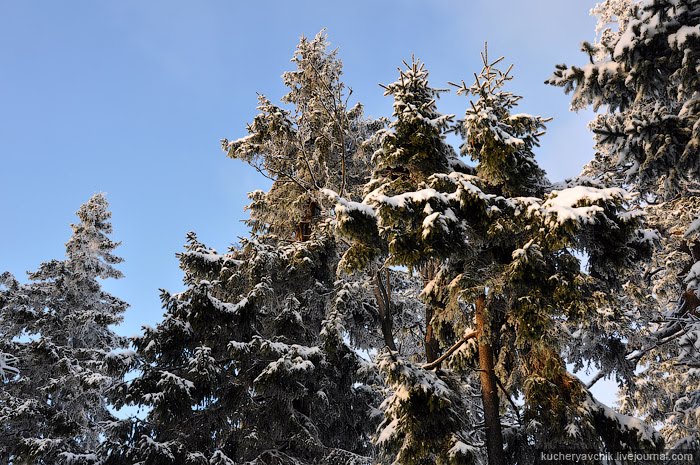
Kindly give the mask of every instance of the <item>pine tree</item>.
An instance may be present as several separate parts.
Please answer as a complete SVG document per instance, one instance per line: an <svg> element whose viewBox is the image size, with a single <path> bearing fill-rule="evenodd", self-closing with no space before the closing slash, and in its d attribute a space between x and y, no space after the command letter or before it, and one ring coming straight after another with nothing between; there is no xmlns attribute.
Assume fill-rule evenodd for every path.
<svg viewBox="0 0 700 465"><path fill-rule="evenodd" d="M263 95L259 96L259 113L247 127L248 135L237 140L222 140L222 146L229 157L244 161L273 182L268 192L256 191L249 194L251 200L249 224L252 233L282 240L307 241L320 224L329 219L331 206L321 191L327 189L342 193L349 198L357 198L369 172L369 155L373 146L372 135L384 125L384 120L369 120L364 117L361 103L348 108L350 94L342 80L342 65L336 50L328 51L329 44L324 30L311 39L301 38L292 60L297 69L283 74L283 82L290 90L282 99L291 109L275 105ZM390 295L381 289L387 277L378 277L379 270L374 270L369 278L374 284L366 283L359 288L368 293L370 299L378 298L373 306L378 310L376 321L387 344L393 345L393 321L398 315L392 311L392 303L384 300ZM359 324L372 324L370 320ZM346 320L346 324L358 323Z"/></svg>
<svg viewBox="0 0 700 465"><path fill-rule="evenodd" d="M647 237L659 244L650 260L636 263L626 270L626 305L640 314L638 335L628 341L626 359L641 373L626 386L622 404L631 412L642 415L650 421L663 423L662 431L670 447L700 449L699 425L700 381L696 372L698 354L696 342L700 331L696 315L700 301L696 276L700 261L700 244L696 228L700 205L697 194L700 138L698 119L700 81L697 72L700 46L700 1L651 0L640 2L629 0L607 0L599 4L594 11L599 17L598 42L583 44L591 62L583 67L560 65L548 82L573 93L572 108L577 109L589 106L605 109L589 124L596 138L596 156L583 173L611 185L621 185L640 193L638 203L645 211L650 228L656 231Z"/></svg>
<svg viewBox="0 0 700 465"><path fill-rule="evenodd" d="M431 370L443 365L466 380L477 365L480 370L482 410L463 414L467 418L483 418L486 422L486 439L489 463L504 463L499 412L506 410L508 454L518 461L526 460L532 445L542 450L555 445L617 451L658 447L652 431L633 427L628 419L612 415L587 393L584 386L566 370L564 352L582 342L571 340L565 328L579 327L580 333L595 329L601 318L597 309L604 306L614 312L615 306L605 300L605 291L612 277L608 267L625 262L636 253L638 220L623 209L630 196L620 189L601 189L587 185L552 191L531 155L544 124L543 118L509 113L518 98L500 89L510 76L497 70L484 53L484 68L473 86L460 85L460 91L477 97L458 129L466 138L462 151L485 164L470 168L454 159L441 134L450 118L438 114L424 68L415 62L402 72L398 82L386 87L395 99L395 115L380 151L374 155L375 170L362 204L338 198L338 228L355 243L344 259L352 266L363 267L368 257L388 252L387 263L417 268L429 264L435 268L422 293L425 299L440 302L440 312L431 319L444 347L451 347L443 356L421 368ZM402 416L393 431L424 431L437 444L429 429L416 426L431 423L431 414L445 414L435 407L420 417ZM379 444L401 444L397 449L390 446L385 452L401 458L429 439L403 436L404 440L383 441ZM511 397L525 396L524 423L516 424L521 409L498 398L498 388ZM410 453L416 462L434 460L441 452L437 449L425 450ZM393 386L405 403L407 394L424 395L429 389L404 389L395 377ZM583 272L573 250L588 254L588 273ZM455 427L452 437L467 437L459 422L444 422ZM448 391L444 390L443 404L449 404ZM385 407L386 418L392 418L393 410ZM509 196L541 194L538 198ZM473 384L465 384L466 391L475 389ZM466 456L454 463L464 463Z"/></svg>
<svg viewBox="0 0 700 465"><path fill-rule="evenodd" d="M334 286L331 272L323 269L329 253L328 242L315 240L278 247L251 240L223 255L205 246L190 233L186 250L178 256L185 275L186 291L176 294L163 293L164 320L135 340L141 374L124 389L125 401L149 407L147 419L116 422L112 426L113 438L105 448L108 463L191 464L228 463L278 464L366 463L367 440L362 438L370 398L359 384L361 380L355 373L363 366L361 360L343 343L338 320L330 310Z"/></svg>
<svg viewBox="0 0 700 465"><path fill-rule="evenodd" d="M289 109L275 105L263 95L259 96L258 114L248 126L248 136L232 141L223 138L222 147L229 157L243 161L274 182L268 192L256 191L251 194L250 215L248 222L254 234L270 233L282 239L307 240L314 226L323 216L325 199L320 195L319 188L329 188L351 195L356 194L353 189L365 179L368 161L361 147L362 142L382 125L382 121L368 121L364 118L362 105L358 104L351 108L346 107L349 95L342 80L342 64L337 55L337 50L328 52L329 45L325 31L321 31L314 39L301 38L292 60L297 69L283 73L283 82L290 90L281 100L293 108Z"/></svg>
<svg viewBox="0 0 700 465"><path fill-rule="evenodd" d="M29 274L30 282L22 285L9 274L4 275L5 291L0 299L2 339L12 343L21 373L5 383L2 393L2 457L14 463L77 465L98 463L96 452L102 432L101 423L114 419L107 407L105 392L120 382L111 369L112 357L117 357L124 341L109 328L120 321L128 304L102 290L99 280L122 277L122 273L113 266L123 261L112 253L119 244L107 237L112 231L107 202L103 194L96 194L76 212L80 221L72 226L73 234L66 245L66 259L43 262L37 271Z"/></svg>
<svg viewBox="0 0 700 465"><path fill-rule="evenodd" d="M410 281L397 273L377 284L376 274L336 277L336 268L344 246L335 239L328 202L319 190L330 187L354 196L366 173L365 140L381 123L364 120L359 104L348 110L340 81L341 65L322 32L312 40L302 38L293 59L297 69L282 76L290 91L283 99L292 109L281 108L260 96L260 113L248 127L248 137L222 143L228 156L247 162L273 181L269 190L251 193L250 218L251 237L222 255L202 244L191 234L185 251L179 255L186 290L176 294L163 293L164 321L135 341L141 374L122 390L122 402L149 407L147 419L115 422L105 451L109 463L151 463L352 464L368 463L374 450L368 438L376 421L370 415L378 401L375 368L363 361L346 341L346 337L358 348L371 349L380 341L394 340L394 330L385 326L386 318L372 295L381 286L386 303L393 287L395 296L410 290ZM399 299L392 300L392 309L403 308ZM410 333L405 339L412 346Z"/></svg>

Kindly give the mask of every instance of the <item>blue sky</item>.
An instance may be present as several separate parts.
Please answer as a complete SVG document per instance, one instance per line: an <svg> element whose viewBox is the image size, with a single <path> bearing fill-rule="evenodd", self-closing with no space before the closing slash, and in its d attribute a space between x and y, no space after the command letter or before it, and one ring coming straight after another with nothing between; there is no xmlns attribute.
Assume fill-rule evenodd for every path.
<svg viewBox="0 0 700 465"><path fill-rule="evenodd" d="M537 156L554 181L575 174L592 155L592 139L585 126L591 114L568 112L568 99L561 90L543 85L557 63L583 63L580 41L593 39L595 20L587 15L593 1L530 0L422 1L418 0L292 1L157 1L125 0L42 1L0 0L0 270L9 270L21 279L42 261L62 257L77 207L96 192L106 192L113 211L114 238L123 242L117 253L124 258L125 279L105 284L110 291L132 304L120 331L127 335L137 334L142 323L155 324L161 317L158 288L179 291L181 274L174 254L181 250L186 232L194 230L206 244L223 251L245 232L242 222L247 192L267 184L240 162L227 159L220 150L219 139L245 136L245 125L255 114L256 92L264 93L276 102L284 92L279 75L290 68L290 59L300 35L312 36L325 27L345 66L345 83L354 89L352 102L362 101L369 116L390 115L391 103L377 84L394 81L400 61L414 54L427 63L433 85L446 87L446 81L471 80L472 73L479 70L479 52L487 40L492 56L503 55L515 65L511 89L525 97L518 111L554 117ZM450 94L440 101L441 111L462 115L469 101Z"/></svg>

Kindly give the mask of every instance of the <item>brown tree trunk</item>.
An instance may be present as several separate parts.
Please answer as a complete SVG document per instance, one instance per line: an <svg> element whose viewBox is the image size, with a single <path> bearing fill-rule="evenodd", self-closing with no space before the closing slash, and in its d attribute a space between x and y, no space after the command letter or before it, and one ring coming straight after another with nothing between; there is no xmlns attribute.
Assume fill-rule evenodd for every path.
<svg viewBox="0 0 700 465"><path fill-rule="evenodd" d="M432 323L432 319L439 307L430 302L426 302L425 311L425 331L424 346L426 358L426 363L430 363L436 360L440 355L440 347L439 342L435 334ZM423 281L424 285L426 285L433 280L437 272L438 265L434 261L427 264L421 272L421 277Z"/></svg>
<svg viewBox="0 0 700 465"><path fill-rule="evenodd" d="M315 218L319 215L320 209L316 202L311 201L307 205L306 210L302 219L295 227L295 239L298 241L307 241L311 238L312 228L312 224Z"/></svg>
<svg viewBox="0 0 700 465"><path fill-rule="evenodd" d="M488 461L488 465L506 465L503 447L503 439L500 421L499 408L498 387L494 369L494 358L489 325L485 314L486 306L485 295L480 295L476 301L475 321L478 338L478 347L480 374L480 379L484 416Z"/></svg>
<svg viewBox="0 0 700 465"><path fill-rule="evenodd" d="M431 322L435 312L435 307L429 303L426 305L425 312L426 328L424 344L425 349L426 361L428 363L435 361L440 355L439 343L434 333L433 326Z"/></svg>
<svg viewBox="0 0 700 465"><path fill-rule="evenodd" d="M393 322L391 308L391 297L390 274L389 269L386 270L386 283L383 282L381 270L377 272L374 279L375 283L374 293L377 303L381 329L385 344L391 351L397 351L393 336Z"/></svg>

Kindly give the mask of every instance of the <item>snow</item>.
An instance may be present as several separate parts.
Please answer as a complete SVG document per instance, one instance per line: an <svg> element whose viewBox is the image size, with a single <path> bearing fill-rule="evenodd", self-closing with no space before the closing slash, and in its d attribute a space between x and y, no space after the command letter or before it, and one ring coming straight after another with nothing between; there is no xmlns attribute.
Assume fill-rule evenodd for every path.
<svg viewBox="0 0 700 465"><path fill-rule="evenodd" d="M566 426L565 430L567 435L570 437L574 438L582 436L579 427L575 424L571 423Z"/></svg>
<svg viewBox="0 0 700 465"><path fill-rule="evenodd" d="M527 261L528 249L533 245L534 239L532 239L521 248L515 249L512 253L512 259L515 260L522 260Z"/></svg>
<svg viewBox="0 0 700 465"><path fill-rule="evenodd" d="M422 225L423 227L423 231L422 235L423 239L427 238L432 230L436 228L436 222L445 232L449 231L449 227L445 219L448 217L440 212L434 212L426 217L423 221ZM454 213L452 216L454 217Z"/></svg>
<svg viewBox="0 0 700 465"><path fill-rule="evenodd" d="M700 233L700 216L693 221L691 223L687 229L684 234L684 237L688 238L692 236L693 234Z"/></svg>
<svg viewBox="0 0 700 465"><path fill-rule="evenodd" d="M290 373L311 371L315 368L314 364L309 360L306 360L299 356L291 358L291 357L286 356L280 358L277 360L269 363L262 371L254 381L255 384L259 383L267 377L276 374L280 374L283 376L289 375Z"/></svg>
<svg viewBox="0 0 700 465"><path fill-rule="evenodd" d="M67 452L63 452L59 455L63 460L62 464L69 465L84 465L88 464L97 463L98 459L96 454L91 453L87 454L78 454Z"/></svg>
<svg viewBox="0 0 700 465"><path fill-rule="evenodd" d="M91 373L91 374L82 378L82 379L86 386L94 387L98 387L109 384L109 383L112 378L98 373Z"/></svg>
<svg viewBox="0 0 700 465"><path fill-rule="evenodd" d="M570 221L582 224L591 224L595 222L596 215L604 211L602 207L594 203L627 200L631 198L625 190L618 188L607 188L603 189L585 186L576 186L568 189L552 192L544 203L539 208L535 203L530 207L530 211L537 210L551 223L562 225Z"/></svg>
<svg viewBox="0 0 700 465"><path fill-rule="evenodd" d="M700 25L692 26L683 25L685 26L680 27L677 32L668 36L668 42L670 47L675 48L679 48L684 45L688 38L692 37L696 37L700 36Z"/></svg>
<svg viewBox="0 0 700 465"><path fill-rule="evenodd" d="M691 267L684 281L687 285L688 290L693 290L697 294L700 289L700 260Z"/></svg>
<svg viewBox="0 0 700 465"><path fill-rule="evenodd" d="M16 375L20 372L14 365L18 362L17 358L9 354L0 352L0 379L5 380L12 376Z"/></svg>
<svg viewBox="0 0 700 465"><path fill-rule="evenodd" d="M154 440L148 436L142 435L139 442L141 447L147 450L152 451L159 455L166 457L169 461L174 461L175 459L170 447L172 442L161 443Z"/></svg>
<svg viewBox="0 0 700 465"><path fill-rule="evenodd" d="M655 429L647 425L640 420L634 417L618 413L597 400L591 394L584 402L584 406L589 409L601 412L608 418L614 420L625 430L635 432L642 440L654 443L658 438L658 434Z"/></svg>
<svg viewBox="0 0 700 465"><path fill-rule="evenodd" d="M224 313L235 314L237 313L248 304L248 299L244 298L235 304L233 303L224 302L214 297L208 293L208 297L213 306L218 310Z"/></svg>
<svg viewBox="0 0 700 465"><path fill-rule="evenodd" d="M466 456L470 456L475 455L479 452L479 449L473 446L467 444L459 440L456 440L454 445L449 449L448 453L448 457Z"/></svg>
<svg viewBox="0 0 700 465"><path fill-rule="evenodd" d="M636 242L642 244L653 245L659 243L661 238L657 230L645 229L638 229L636 232L637 236L635 239Z"/></svg>
<svg viewBox="0 0 700 465"><path fill-rule="evenodd" d="M225 150L230 151L232 148L240 146L248 143L257 135L255 134L250 134L248 135L232 141L225 141L224 146Z"/></svg>
<svg viewBox="0 0 700 465"><path fill-rule="evenodd" d="M397 428L399 423L399 419L393 419L387 426L383 428L377 438L377 444L381 444L390 440L396 433Z"/></svg>
<svg viewBox="0 0 700 465"><path fill-rule="evenodd" d="M356 202L347 200L341 197L334 191L330 189L322 189L321 192L336 203L335 211L339 215L343 213L348 213L352 211L358 211L364 215L371 218L375 218L375 211L371 206L365 203Z"/></svg>
<svg viewBox="0 0 700 465"><path fill-rule="evenodd" d="M417 203L427 202L432 199L436 199L443 203L447 203L447 199L445 195L432 188L426 188L417 191L409 192L393 196L387 196L374 191L365 198L365 203L374 203L388 206L392 208L405 208L408 202Z"/></svg>
<svg viewBox="0 0 700 465"><path fill-rule="evenodd" d="M151 340L146 346L143 350L144 353L147 353L153 350L153 349L156 345L156 341L155 340Z"/></svg>
<svg viewBox="0 0 700 465"><path fill-rule="evenodd" d="M136 352L133 350L121 349L113 350L107 353L105 359L108 360L121 362L124 365L131 365L135 361L136 357Z"/></svg>
<svg viewBox="0 0 700 465"><path fill-rule="evenodd" d="M173 373L166 371L161 371L161 378L156 385L159 387L173 387L181 391L185 391L188 395L195 388L194 383Z"/></svg>
<svg viewBox="0 0 700 465"><path fill-rule="evenodd" d="M235 465L237 464L220 450L216 450L209 461L209 465Z"/></svg>
<svg viewBox="0 0 700 465"><path fill-rule="evenodd" d="M466 193L485 201L495 200L497 196L490 194L485 194L478 186L473 183L479 179L475 176L459 172L452 172L448 174L435 174L431 176L429 182L442 181L446 181L455 185L456 189L453 193L442 193L431 187L392 196L387 196L380 193L376 190L368 194L363 201L363 203L376 205L378 209L382 206L387 206L394 209L402 208L406 208L409 203L419 204L427 203L431 200L437 204L448 205L452 202L461 200L462 196ZM451 218L455 213L445 213Z"/></svg>
<svg viewBox="0 0 700 465"><path fill-rule="evenodd" d="M606 78L614 76L620 72L621 68L619 64L613 61L608 61L606 62L601 62L593 64L588 64L583 66L582 69L585 79L589 79L596 74L597 77L597 82L602 86L605 82Z"/></svg>
<svg viewBox="0 0 700 465"><path fill-rule="evenodd" d="M615 59L619 59L623 54L627 50L628 50L634 46L638 39L634 31L639 25L642 22L638 20L631 20L628 26L620 37L616 45L614 50L613 55Z"/></svg>

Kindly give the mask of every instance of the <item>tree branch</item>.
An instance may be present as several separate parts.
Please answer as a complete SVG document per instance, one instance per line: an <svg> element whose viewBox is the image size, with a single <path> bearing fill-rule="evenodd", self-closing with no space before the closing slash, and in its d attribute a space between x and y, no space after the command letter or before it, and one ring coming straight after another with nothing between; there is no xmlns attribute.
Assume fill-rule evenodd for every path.
<svg viewBox="0 0 700 465"><path fill-rule="evenodd" d="M430 363L423 365L423 368L428 370L433 369L439 366L441 362L450 356L466 342L471 339L476 337L477 334L476 331L471 331L463 336L460 340L451 347L441 356L434 361Z"/></svg>

